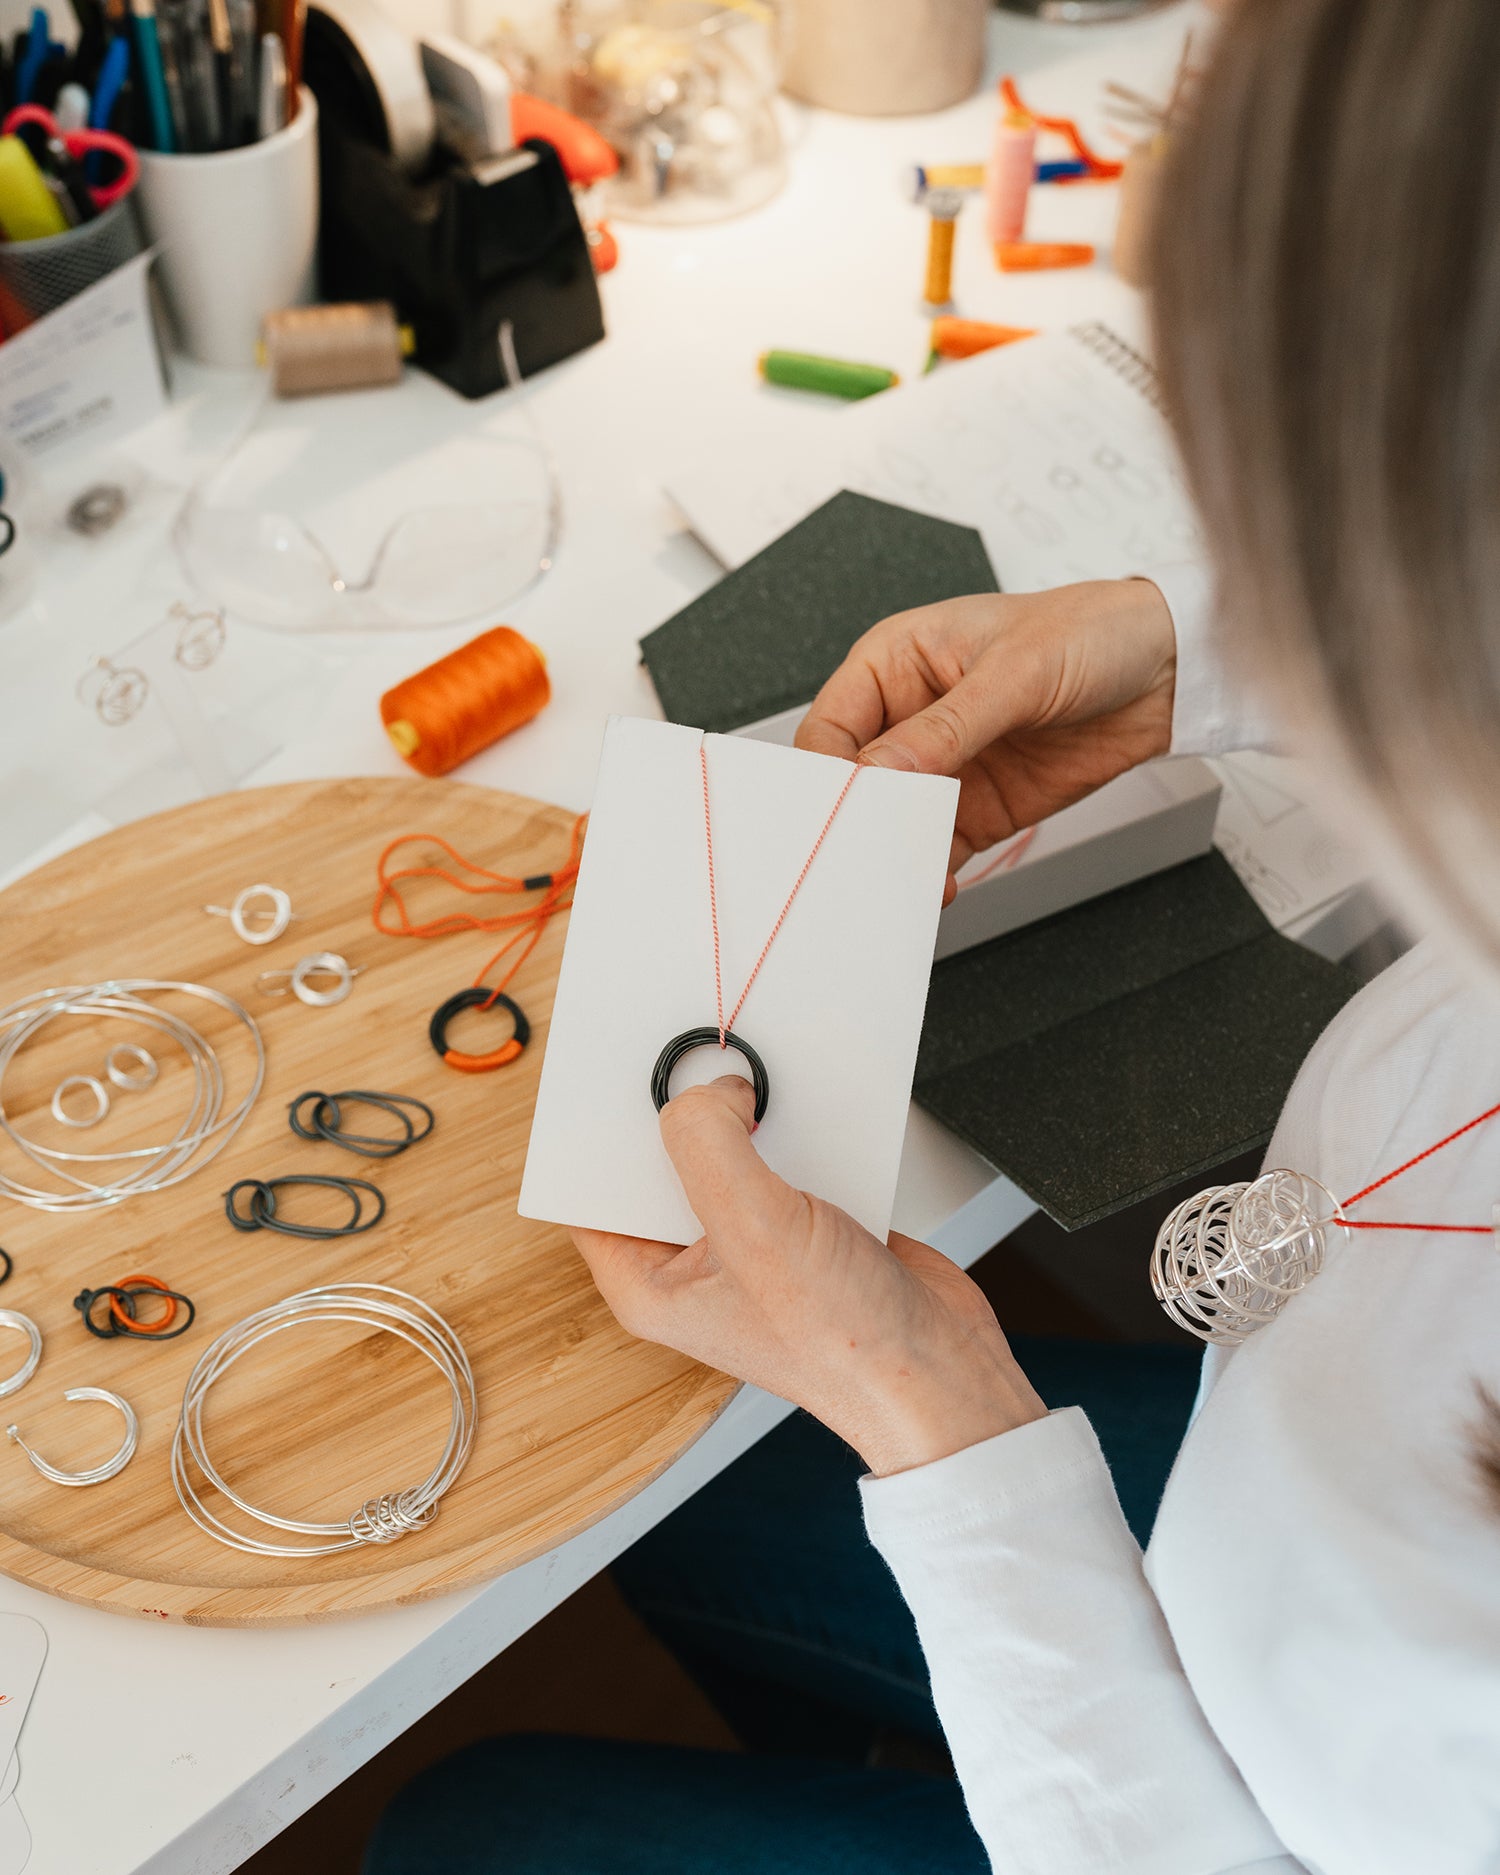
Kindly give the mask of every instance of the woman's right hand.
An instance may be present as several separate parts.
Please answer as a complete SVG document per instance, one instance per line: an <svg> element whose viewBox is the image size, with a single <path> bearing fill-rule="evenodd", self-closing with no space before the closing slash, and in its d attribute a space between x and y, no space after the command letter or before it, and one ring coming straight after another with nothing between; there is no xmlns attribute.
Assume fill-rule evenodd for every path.
<svg viewBox="0 0 1500 1875"><path fill-rule="evenodd" d="M959 777L961 788L945 903L956 893L955 874L970 857L1080 799L1126 770L1169 749L1176 667L1176 637L1166 600L1149 579L1084 583L1030 595L979 595L946 601L893 616L867 631L817 696L797 735L797 746L874 765Z"/></svg>

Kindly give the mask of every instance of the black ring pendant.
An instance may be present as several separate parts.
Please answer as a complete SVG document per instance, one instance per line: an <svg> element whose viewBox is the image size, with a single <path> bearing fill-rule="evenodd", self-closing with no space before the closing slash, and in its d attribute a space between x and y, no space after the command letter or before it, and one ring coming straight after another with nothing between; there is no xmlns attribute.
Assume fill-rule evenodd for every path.
<svg viewBox="0 0 1500 1875"><path fill-rule="evenodd" d="M715 1027L702 1027L680 1033L666 1045L657 1059L651 1078L651 1093L656 1108L659 1112L671 1098L670 1079L675 1068L686 1055L701 1047L720 1046L720 1031ZM739 1052L750 1066L754 1095L754 1121L758 1125L764 1117L769 1100L769 1080L763 1061L754 1048L732 1031L723 1037L723 1045Z"/></svg>

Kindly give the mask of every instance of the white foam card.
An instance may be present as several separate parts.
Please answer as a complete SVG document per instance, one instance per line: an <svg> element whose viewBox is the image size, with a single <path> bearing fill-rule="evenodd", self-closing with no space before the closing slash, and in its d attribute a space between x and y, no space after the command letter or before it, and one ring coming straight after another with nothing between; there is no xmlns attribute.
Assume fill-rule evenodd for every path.
<svg viewBox="0 0 1500 1875"><path fill-rule="evenodd" d="M684 1244L701 1232L660 1141L650 1082L660 1050L680 1032L717 1022L700 751L708 758L726 1018L733 1007L850 772L845 763L803 751L656 722L610 719L562 964L518 1209L526 1217ZM888 1230L958 794L954 780L861 768L734 1025L765 1061L771 1094L756 1146L780 1176L843 1207L882 1239ZM712 1047L688 1055L672 1078L673 1091L745 1066L739 1055Z"/></svg>
<svg viewBox="0 0 1500 1875"><path fill-rule="evenodd" d="M0 1875L20 1875L30 1861L32 1841L29 1829L13 1796L9 1801L0 1804Z"/></svg>

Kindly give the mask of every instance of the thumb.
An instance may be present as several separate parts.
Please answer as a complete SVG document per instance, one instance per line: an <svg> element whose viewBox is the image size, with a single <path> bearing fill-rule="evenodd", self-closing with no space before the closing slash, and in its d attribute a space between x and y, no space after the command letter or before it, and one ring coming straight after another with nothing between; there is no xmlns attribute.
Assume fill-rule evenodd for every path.
<svg viewBox="0 0 1500 1875"><path fill-rule="evenodd" d="M1017 726L1016 697L976 672L965 675L948 693L883 733L863 749L857 759L863 764L935 775L953 776L998 738Z"/></svg>
<svg viewBox="0 0 1500 1875"><path fill-rule="evenodd" d="M785 1230L794 1222L802 1196L767 1167L752 1142L754 1099L752 1087L741 1075L729 1074L709 1084L690 1087L670 1101L660 1115L661 1136L693 1211L721 1254L749 1236Z"/></svg>

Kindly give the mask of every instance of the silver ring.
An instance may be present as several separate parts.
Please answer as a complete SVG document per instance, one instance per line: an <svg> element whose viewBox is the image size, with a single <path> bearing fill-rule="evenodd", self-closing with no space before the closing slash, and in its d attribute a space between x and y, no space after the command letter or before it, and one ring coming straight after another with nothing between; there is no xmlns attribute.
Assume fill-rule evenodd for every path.
<svg viewBox="0 0 1500 1875"><path fill-rule="evenodd" d="M228 917L235 932L245 943L258 946L273 942L283 934L292 920L291 903L288 893L279 888L261 882L239 891L231 907L208 905L203 908L212 915ZM268 918L270 922L252 929L248 921L249 914L253 911L257 917ZM259 906L259 901L266 901L269 911Z"/></svg>
<svg viewBox="0 0 1500 1875"><path fill-rule="evenodd" d="M67 1389L63 1397L68 1402L96 1401L111 1406L121 1414L125 1423L125 1433L121 1445L111 1457L97 1466L83 1471L71 1472L54 1466L39 1456L23 1439L17 1426L13 1424L7 1427L7 1438L19 1445L37 1472L56 1484L71 1487L81 1487L106 1481L122 1471L134 1454L138 1443L138 1421L135 1412L124 1399L105 1389L93 1387Z"/></svg>
<svg viewBox="0 0 1500 1875"><path fill-rule="evenodd" d="M106 1058L106 1070L109 1080L118 1088L131 1091L141 1091L151 1086L158 1077L158 1065L153 1055L144 1047L134 1044L119 1044L111 1048ZM120 1066L117 1057L123 1057L138 1064L139 1074L132 1075L126 1067Z"/></svg>
<svg viewBox="0 0 1500 1875"><path fill-rule="evenodd" d="M103 1084L95 1077L81 1074L73 1074L61 1081L54 1091L51 1102L51 1110L54 1118L64 1125L75 1128L86 1128L97 1124L109 1112L110 1102L108 1093ZM69 1115L65 1107L66 1094L74 1087L86 1088L92 1093L95 1104L94 1111L84 1116Z"/></svg>
<svg viewBox="0 0 1500 1875"><path fill-rule="evenodd" d="M353 978L360 973L360 967L353 967L339 953L321 952L301 958L293 970L262 971L257 978L257 986L264 995L283 996L289 989L306 1005L316 1007L333 1006L345 1000L351 992ZM318 976L332 976L337 980L331 989L320 991L310 987L309 979Z"/></svg>
<svg viewBox="0 0 1500 1875"><path fill-rule="evenodd" d="M4 1381L0 1381L0 1399L18 1392L34 1374L41 1358L43 1343L41 1331L32 1319L13 1310L0 1310L0 1329L8 1329L25 1334L29 1342L29 1352L20 1369Z"/></svg>

